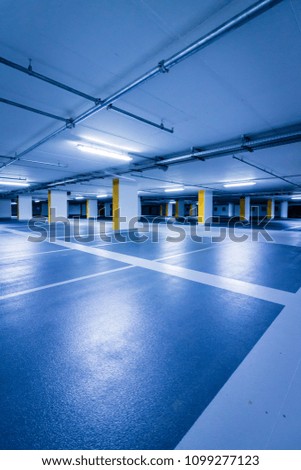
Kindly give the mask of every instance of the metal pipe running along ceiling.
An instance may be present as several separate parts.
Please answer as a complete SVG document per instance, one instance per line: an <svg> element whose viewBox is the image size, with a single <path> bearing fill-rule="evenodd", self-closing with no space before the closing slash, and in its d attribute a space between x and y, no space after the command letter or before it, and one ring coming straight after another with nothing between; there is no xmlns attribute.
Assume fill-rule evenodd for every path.
<svg viewBox="0 0 301 470"><path fill-rule="evenodd" d="M285 129L279 129L277 134L269 137L260 135L255 136L253 140L249 139L247 141L249 147L246 149L245 138L243 143L230 144L220 143L219 146L196 153L183 153L185 160L175 161L172 163L165 163L169 160L175 160L184 157L161 158L160 160L150 164L133 165L128 168L117 173L113 168L111 174L109 170L105 171L98 171L87 173L74 175L71 181L68 177L64 179L38 184L29 188L15 192L13 194L18 194L26 192L33 192L42 189L46 189L50 186L58 186L67 184L71 182L74 183L96 179L102 179L112 175L113 171L116 176L121 176L126 174L130 174L134 172L136 177L144 171L161 168L166 168L171 164L190 162L194 159L201 159L203 160L218 157L227 156L242 152L253 151L254 144L258 144L258 149L273 147L301 141L301 130L289 132ZM298 187L299 185L290 181L279 175L271 173L272 176L284 180L288 183ZM248 164L246 161L234 156L236 159ZM8 193L2 193L0 198L7 196ZM264 170L258 167L259 170ZM301 129L301 122L299 126Z"/></svg>
<svg viewBox="0 0 301 470"><path fill-rule="evenodd" d="M24 156L48 141L52 139L67 129L75 126L106 107L142 84L160 74L168 72L172 67L208 46L228 33L238 28L252 19L256 17L283 1L284 0L261 0L230 19L207 34L195 41L187 47L165 60L160 61L156 66L138 78L100 102L100 103L87 110L72 120L72 122L66 124L29 147L18 154L9 162L2 165L0 170L18 161Z"/></svg>

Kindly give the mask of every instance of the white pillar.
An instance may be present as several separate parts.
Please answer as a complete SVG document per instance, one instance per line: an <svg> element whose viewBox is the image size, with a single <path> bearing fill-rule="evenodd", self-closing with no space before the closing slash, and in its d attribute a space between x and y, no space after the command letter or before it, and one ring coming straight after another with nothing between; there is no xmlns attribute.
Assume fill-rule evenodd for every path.
<svg viewBox="0 0 301 470"><path fill-rule="evenodd" d="M18 216L18 220L30 220L32 217L32 196L30 195L19 195L18 198L18 210L17 212Z"/></svg>
<svg viewBox="0 0 301 470"><path fill-rule="evenodd" d="M228 217L233 217L234 215L234 205L233 203L229 203L228 206Z"/></svg>
<svg viewBox="0 0 301 470"><path fill-rule="evenodd" d="M198 223L201 224L205 224L206 220L210 219L212 217L213 213L213 198L212 191L204 190L200 190L198 193Z"/></svg>
<svg viewBox="0 0 301 470"><path fill-rule="evenodd" d="M269 199L267 202L267 218L272 219L275 217L275 200L273 199Z"/></svg>
<svg viewBox="0 0 301 470"><path fill-rule="evenodd" d="M280 208L280 217L283 218L288 218L288 201L281 201Z"/></svg>
<svg viewBox="0 0 301 470"><path fill-rule="evenodd" d="M5 218L11 218L11 200L9 199L0 199L0 219Z"/></svg>
<svg viewBox="0 0 301 470"><path fill-rule="evenodd" d="M173 204L171 202L167 202L169 203L166 203L166 216L168 217L172 217L173 213Z"/></svg>
<svg viewBox="0 0 301 470"><path fill-rule="evenodd" d="M250 197L248 196L244 197L243 196L240 200L240 220L245 220L250 221Z"/></svg>
<svg viewBox="0 0 301 470"><path fill-rule="evenodd" d="M111 202L106 202L104 205L104 209L105 213L104 212L105 217L111 217Z"/></svg>
<svg viewBox="0 0 301 470"><path fill-rule="evenodd" d="M132 182L115 178L113 182L113 230L117 231L122 230L129 230L134 228L133 224L138 218L138 186L136 182Z"/></svg>
<svg viewBox="0 0 301 470"><path fill-rule="evenodd" d="M49 190L48 193L48 222L55 222L55 218L59 217L62 218L67 218L68 214L67 213L67 191Z"/></svg>
<svg viewBox="0 0 301 470"><path fill-rule="evenodd" d="M97 200L93 199L87 199L86 202L86 215L87 219L92 218L97 218L98 214Z"/></svg>

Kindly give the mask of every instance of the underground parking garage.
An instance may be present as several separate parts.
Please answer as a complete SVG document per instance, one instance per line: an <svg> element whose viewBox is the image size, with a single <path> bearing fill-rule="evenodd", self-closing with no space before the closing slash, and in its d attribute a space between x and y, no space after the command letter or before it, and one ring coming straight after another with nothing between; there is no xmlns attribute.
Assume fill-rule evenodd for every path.
<svg viewBox="0 0 301 470"><path fill-rule="evenodd" d="M0 41L1 94L0 207L1 283L0 298L1 397L0 450L168 450L219 449L300 450L301 436L300 380L301 228L301 131L300 108L301 0L195 0L155 1L93 0L25 2L2 2Z"/></svg>

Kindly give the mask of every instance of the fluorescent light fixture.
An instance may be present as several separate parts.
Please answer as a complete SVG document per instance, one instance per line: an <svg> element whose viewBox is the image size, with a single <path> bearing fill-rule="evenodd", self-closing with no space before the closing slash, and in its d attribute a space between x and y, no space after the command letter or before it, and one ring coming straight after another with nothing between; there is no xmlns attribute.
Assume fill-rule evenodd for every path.
<svg viewBox="0 0 301 470"><path fill-rule="evenodd" d="M176 187L172 188L168 188L163 191L167 192L173 192L184 191L185 188L183 187Z"/></svg>
<svg viewBox="0 0 301 470"><path fill-rule="evenodd" d="M35 203L40 203L42 201L38 200L34 200Z"/></svg>
<svg viewBox="0 0 301 470"><path fill-rule="evenodd" d="M114 159L116 159L124 161L132 161L132 158L127 155L121 153L114 150L106 149L99 147L90 146L79 144L78 143L77 148L80 150L84 152L102 156Z"/></svg>
<svg viewBox="0 0 301 470"><path fill-rule="evenodd" d="M77 200L81 200L85 199L84 196L76 196L75 199Z"/></svg>
<svg viewBox="0 0 301 470"><path fill-rule="evenodd" d="M297 196L293 196L292 195L291 200L301 200L301 195L295 195Z"/></svg>
<svg viewBox="0 0 301 470"><path fill-rule="evenodd" d="M108 197L108 194L101 194L96 196L98 197L96 198L104 198Z"/></svg>
<svg viewBox="0 0 301 470"><path fill-rule="evenodd" d="M176 201L173 200L168 202L170 202L170 204L176 204Z"/></svg>
<svg viewBox="0 0 301 470"><path fill-rule="evenodd" d="M1 181L0 179L0 185L13 186L28 187L29 185L29 183L26 183L18 181Z"/></svg>
<svg viewBox="0 0 301 470"><path fill-rule="evenodd" d="M257 185L255 184L257 183L249 181L251 182L243 182L229 183L222 185L226 188L235 187L241 187L250 186Z"/></svg>
<svg viewBox="0 0 301 470"><path fill-rule="evenodd" d="M143 150L141 150L141 149L125 147L124 145L120 145L114 144L111 142L105 141L98 138L97 139L92 136L88 135L81 135L81 137L84 141L88 142L92 142L92 146L95 144L99 149L99 147L103 148L108 149L106 148L113 149L117 149L117 151L133 153L138 153ZM72 144L74 144L74 141L72 141ZM81 144L84 145L86 144Z"/></svg>
<svg viewBox="0 0 301 470"><path fill-rule="evenodd" d="M162 160L157 162L158 165L162 165L175 162L189 159L191 156L191 154L188 155L178 156L165 159Z"/></svg>
<svg viewBox="0 0 301 470"><path fill-rule="evenodd" d="M74 178L72 179L70 179L59 181L52 183L51 183L46 186L54 186L61 185L73 182L76 182L76 179Z"/></svg>
<svg viewBox="0 0 301 470"><path fill-rule="evenodd" d="M17 202L11 202L11 205L17 205Z"/></svg>

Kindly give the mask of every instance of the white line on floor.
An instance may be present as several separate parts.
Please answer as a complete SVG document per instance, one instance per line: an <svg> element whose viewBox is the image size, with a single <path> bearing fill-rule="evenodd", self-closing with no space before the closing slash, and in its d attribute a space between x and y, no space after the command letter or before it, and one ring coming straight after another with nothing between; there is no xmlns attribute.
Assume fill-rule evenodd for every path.
<svg viewBox="0 0 301 470"><path fill-rule="evenodd" d="M0 301L5 300L16 297L40 291L47 289L69 284L89 279L98 277L117 272L135 267L131 265L122 267L113 269L101 272L83 276L62 281L25 290L17 292L15 292L0 296Z"/></svg>
<svg viewBox="0 0 301 470"><path fill-rule="evenodd" d="M143 258L132 256L98 248L86 246L70 242L56 240L53 244L66 248L70 248L82 252L100 257L118 261L123 263L128 264L164 274L173 276L206 285L227 290L232 292L241 294L282 305L286 305L294 295L292 293L239 280L193 270L182 267L154 261ZM20 232L25 236L27 234Z"/></svg>
<svg viewBox="0 0 301 470"><path fill-rule="evenodd" d="M175 448L179 450L197 449L300 449L300 429L301 409L299 397L300 391L301 372L300 368L301 346L300 338L301 330L300 306L301 302L301 289L299 289L239 366Z"/></svg>
<svg viewBox="0 0 301 470"><path fill-rule="evenodd" d="M33 256L48 254L55 253L59 253L67 251L73 251L69 249L71 248L62 248L64 249L60 249L38 252L32 252L25 254L16 254L3 257L1 257L1 262L3 261L12 259L13 260L17 260L25 258L30 258Z"/></svg>
<svg viewBox="0 0 301 470"><path fill-rule="evenodd" d="M224 246L225 244L229 245L229 243L223 243L223 245L219 244L211 245L208 247L203 248L186 252L179 253L175 254L160 258L155 259L154 261L161 261L169 259L172 259L176 257L183 256L199 252L210 250L217 247L218 246Z"/></svg>

